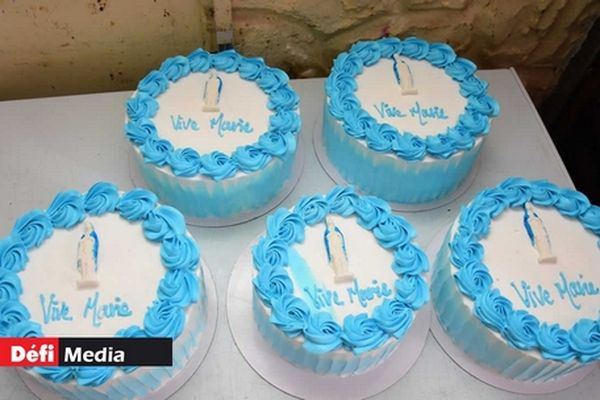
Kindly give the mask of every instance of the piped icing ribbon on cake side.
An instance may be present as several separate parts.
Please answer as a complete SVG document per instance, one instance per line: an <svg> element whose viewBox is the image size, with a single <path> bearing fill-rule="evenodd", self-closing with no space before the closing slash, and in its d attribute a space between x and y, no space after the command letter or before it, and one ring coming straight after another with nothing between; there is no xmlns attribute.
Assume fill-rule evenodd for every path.
<svg viewBox="0 0 600 400"><path fill-rule="evenodd" d="M364 140L369 148L375 151L392 153L405 160L421 160L428 155L435 158L447 159L459 151L472 148L477 137L487 134L489 130L489 118L499 116L500 108L496 100L487 94L488 83L474 75L477 69L476 65L467 59L457 57L451 47L444 43L430 43L420 38L410 37L403 40L388 37L373 41L363 41L355 43L348 52L343 52L335 59L331 73L326 81L325 88L328 97L329 113L342 123L347 134L358 139ZM426 60L434 66L441 69L460 86L459 94L467 99L467 104L456 125L448 128L442 132L432 132L427 141L409 132L403 132L393 127L383 128L384 124L364 118L365 111L356 95L357 88L356 77L364 68L375 64L381 59L392 59L400 55L415 60Z"/></svg>
<svg viewBox="0 0 600 400"><path fill-rule="evenodd" d="M326 196L314 195L301 198L292 211L281 208L267 219L267 233L252 249L253 261L256 272L253 283L257 298L271 310L270 321L289 337L303 337L303 348L312 353L326 353L342 348L359 354L381 347L391 337L399 339L407 332L412 323L415 311L421 308L429 299L429 289L420 274L428 270L428 261L423 251L411 242L415 235L414 229L401 217L393 215L388 204L378 198L370 196L358 196L352 187L335 187ZM341 325L334 319L327 307L313 310L299 297L294 294L294 283L291 278L288 264L290 247L303 241L305 228L325 221L330 213L345 217L356 215L359 225L371 232L382 247L388 248L394 252L394 260L390 268L398 275L394 297L386 299L374 309L372 315L362 314L347 316ZM384 284L382 290L392 291Z"/></svg>
<svg viewBox="0 0 600 400"><path fill-rule="evenodd" d="M279 69L266 66L262 58L247 58L239 55L234 49L212 54L198 48L187 56L177 56L166 59L157 70L152 71L140 81L136 92L126 103L128 120L124 127L125 135L140 151L146 163L154 164L159 167L169 167L174 176L183 177L205 176L218 181L233 177L240 171L248 173L264 168L274 157L283 157L294 152L296 148L296 138L301 126L300 118L298 112L299 97L289 84L289 78L286 73ZM238 73L242 79L254 82L268 97L267 107L272 113L269 118L269 126L266 132L262 133L257 142L232 154L225 154L217 151L206 154L201 154L190 148L175 148L168 140L161 138L152 119L157 114L159 107L158 98L169 89L169 85L193 73L206 73L211 69L227 73Z"/></svg>
<svg viewBox="0 0 600 400"><path fill-rule="evenodd" d="M41 246L57 229L70 229L84 220L88 216L100 216L113 212L128 221L139 222L144 235L151 240L161 242L160 255L164 268L164 276L156 287L157 298L144 314L143 327L135 326L116 332L116 336L129 337L168 337L177 338L181 333L185 324L185 307L200 300L199 276L195 272L200 261L200 252L194 240L187 234L183 217L179 211L167 206L158 206L156 195L143 189L136 189L120 194L113 184L99 181L83 194L73 190L58 193L46 210L33 210L18 218L10 235L0 241L0 337L43 337L43 330L39 323L31 320L31 313L20 301L22 286L18 273L27 267L29 249ZM67 383L74 380L81 386L98 386L108 381L118 369L110 366L94 367L33 367L33 372L54 383ZM134 371L136 367L124 367L123 371L127 373Z"/></svg>
<svg viewBox="0 0 600 400"><path fill-rule="evenodd" d="M491 221L508 208L520 208L529 203L539 206L554 208L567 218L577 219L583 227L598 236L600 235L600 207L591 205L586 196L572 189L560 188L545 180L530 181L520 177L510 177L494 188L482 190L471 203L462 209L458 219L459 227L454 233L449 245L452 251L450 262L459 270L454 275L458 289L474 302L473 314L484 324L502 335L506 341L515 347L522 350L538 349L544 358L566 362L575 358L585 363L600 359L600 320L582 319L568 330L556 324L540 323L535 317L525 310L515 309L512 303L495 288L487 267L483 261L484 255L483 247L479 241L487 235Z"/></svg>

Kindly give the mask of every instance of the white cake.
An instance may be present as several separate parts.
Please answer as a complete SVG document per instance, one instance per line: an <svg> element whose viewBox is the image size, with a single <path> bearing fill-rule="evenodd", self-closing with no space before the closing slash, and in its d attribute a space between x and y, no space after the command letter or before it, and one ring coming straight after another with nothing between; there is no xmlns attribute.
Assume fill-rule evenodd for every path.
<svg viewBox="0 0 600 400"><path fill-rule="evenodd" d="M253 251L254 270L254 318L265 339L281 356L298 367L309 369L319 374L342 376L362 373L378 365L395 351L402 351L403 337L410 329L416 315L430 297L428 287L422 275L428 268L427 257L412 241L416 233L406 220L391 213L388 204L375 197L360 197L350 188L337 187L325 196L309 196L300 200L292 210L280 209L268 217L266 237L260 239Z"/></svg>
<svg viewBox="0 0 600 400"><path fill-rule="evenodd" d="M83 194L73 190L59 193L46 210L34 210L17 219L10 235L0 242L0 328L2 337L173 337L173 367L99 366L80 367L58 366L29 368L25 372L50 393L69 399L117 399L146 397L167 385L173 376L189 367L188 363L202 340L206 319L206 297L198 247L186 229L183 216L174 208L157 204L157 198L153 193L140 189L122 193L112 184L99 182Z"/></svg>
<svg viewBox="0 0 600 400"><path fill-rule="evenodd" d="M483 191L463 210L451 229L436 261L432 286L432 298L439 321L455 343L479 364L507 378L528 382L545 382L600 359L600 225L600 208L592 205L584 195L574 190L560 188L545 181L530 181L520 178L510 178L497 186Z"/></svg>
<svg viewBox="0 0 600 400"><path fill-rule="evenodd" d="M187 56L170 57L140 81L136 91L127 103L127 120L124 133L131 143L136 170L150 189L157 193L162 202L176 207L185 214L211 224L235 222L250 218L271 206L294 182L297 136L300 129L300 120L298 109L299 98L288 82L288 76L281 70L266 66L262 58L246 58L231 50L213 54L198 49Z"/></svg>

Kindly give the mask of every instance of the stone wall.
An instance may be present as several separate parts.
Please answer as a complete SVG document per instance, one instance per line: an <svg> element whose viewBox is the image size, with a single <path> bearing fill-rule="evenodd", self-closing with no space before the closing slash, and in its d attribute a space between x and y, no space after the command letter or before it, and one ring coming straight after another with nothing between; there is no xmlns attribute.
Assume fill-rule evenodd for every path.
<svg viewBox="0 0 600 400"><path fill-rule="evenodd" d="M380 37L386 34L399 36L418 35L432 41L447 41L462 55L473 59L482 68L515 67L535 100L539 101L549 93L573 54L577 51L593 22L600 14L600 2L595 0L280 0L224 0L231 2L234 45L241 53L253 56L262 55L268 63L283 68L294 78L326 76L333 58L356 40ZM168 0L18 1L0 0L0 37L7 38L0 45L0 98L5 99L129 89L149 70L156 67L165 56L188 52L197 46L215 50L212 0Z"/></svg>

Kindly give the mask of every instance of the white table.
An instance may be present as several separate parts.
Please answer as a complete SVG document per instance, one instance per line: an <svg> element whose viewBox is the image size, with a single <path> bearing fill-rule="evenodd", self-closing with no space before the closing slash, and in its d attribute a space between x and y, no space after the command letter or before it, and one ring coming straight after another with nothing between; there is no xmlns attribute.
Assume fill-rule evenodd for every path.
<svg viewBox="0 0 600 400"><path fill-rule="evenodd" d="M0 102L0 202L0 238L8 233L17 217L30 209L46 207L58 191L72 188L84 191L97 180L109 180L126 190L132 186L128 173L128 145L122 132L124 104L130 92L119 92L18 101ZM513 70L481 71L480 76L489 81L491 94L501 103L501 117L493 121L492 128L481 155L481 167L472 187L453 203L432 211L404 214L418 230L418 241L425 247L438 231L456 216L461 206L483 188L497 183L507 176L523 176L529 178L547 178L559 185L572 186L572 182L535 109ZM204 362L191 380L174 395L175 399L203 399L226 398L271 399L288 397L257 375L244 360L233 343L226 318L225 301L229 275L240 251L264 229L265 216L244 224L225 228L191 228L215 279L219 298L219 318L214 342ZM376 398L381 399L421 398L508 399L524 397L500 391L478 381L464 372L450 360L430 335L422 355L412 370L402 379ZM282 205L291 207L302 195L325 192L334 185L321 168L312 149L312 135L321 132L324 79L292 80L292 85L300 94L303 120L302 139L307 150L303 175L298 185ZM0 368L0 399L25 399L34 398L12 369ZM591 375L574 387L546 398L597 398L600 388L600 372L597 368Z"/></svg>

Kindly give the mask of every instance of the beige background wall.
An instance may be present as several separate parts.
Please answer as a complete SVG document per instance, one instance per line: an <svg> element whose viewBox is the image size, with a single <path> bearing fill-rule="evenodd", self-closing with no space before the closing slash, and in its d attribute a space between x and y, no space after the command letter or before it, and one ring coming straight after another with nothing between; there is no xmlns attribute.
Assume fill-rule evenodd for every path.
<svg viewBox="0 0 600 400"><path fill-rule="evenodd" d="M358 39L376 38L386 34L401 36L418 35L432 41L447 41L462 55L471 58L483 68L498 68L515 66L535 100L540 101L549 93L573 54L577 51L593 22L600 14L600 0L316 0L228 0L232 6L232 19L235 48L249 56L263 55L268 63L284 68L293 77L325 76L336 54ZM216 49L213 18L213 0L0 0L0 99L9 99L131 89L146 72L158 66L165 57L188 52L197 47Z"/></svg>

